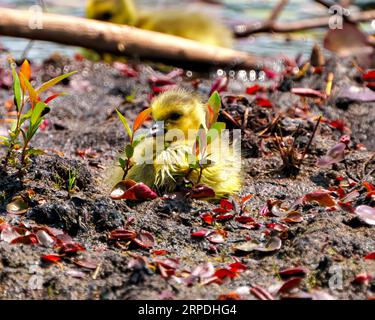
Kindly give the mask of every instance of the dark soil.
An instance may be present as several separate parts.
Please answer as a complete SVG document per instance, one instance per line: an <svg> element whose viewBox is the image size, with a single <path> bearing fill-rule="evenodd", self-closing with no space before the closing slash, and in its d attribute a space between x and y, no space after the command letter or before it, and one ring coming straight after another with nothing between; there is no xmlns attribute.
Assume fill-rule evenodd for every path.
<svg viewBox="0 0 375 320"><path fill-rule="evenodd" d="M104 183L107 168L115 163L115 159L126 143L126 136L115 113L116 106L131 120L148 104L151 90L148 80L153 71L148 65L139 64L135 66L139 74L136 78L124 76L119 70L108 65L54 56L42 65L33 67L36 82L40 83L64 72L80 70L78 74L55 89L70 94L53 102L47 129L39 133L33 145L46 151L45 155L35 157L21 181L13 169L0 173L0 218L14 226L30 223L61 229L87 249L71 257L64 257L58 265L41 262L41 255L56 254L56 249L41 245L11 244L0 240L0 299L215 299L244 287L238 291L241 299L257 299L248 289L258 285L269 291L275 298L298 297L346 299L366 299L375 296L375 262L363 258L375 249L375 228L358 220L356 214L340 209L332 211L315 203L298 204L297 209L303 216L303 221L298 223L284 223L288 229L280 234L268 225L281 221L279 217L259 214L269 200L280 200L290 205L308 193L319 189L337 186L341 177L346 181L350 178L358 181L357 188L360 194L352 204L354 208L361 204L374 205L374 201L367 197L361 182L375 183L373 154L375 147L373 124L375 120L375 103L340 103L334 96L321 104L315 103L314 99L307 99L311 113L309 117L297 116L296 108L302 106L301 98L284 89L266 93L273 103L273 108L261 108L254 103L254 96L244 95L246 84L233 79L223 96L242 94L245 98L232 100L223 97L225 111L240 119L249 107L249 120L243 134L243 173L244 183L242 195L254 194L249 203L249 212L258 224L256 228L245 228L233 219L208 226L199 215L218 207L217 203L177 198L173 200L159 198L155 200L139 203L112 200L109 196L109 187ZM335 144L343 133L325 123L321 124L305 160L296 177L290 177L291 169L280 170L283 162L269 136L259 134L281 113L278 135L295 135L299 151L306 146L315 124L311 115L323 114L328 120L342 120L347 126L346 133L351 135L350 150L346 157L347 169L342 162L334 165L330 169L322 169L315 166L316 160ZM322 75L307 75L301 80L289 81L289 85L324 90L327 71L334 71L336 89L347 83L363 87L349 62L340 65L332 58ZM199 284L197 280L187 284L180 279L186 279L192 270L201 264L211 263L216 270L235 262L234 257L248 267L233 278L225 278L222 283ZM151 249L143 249L134 244L118 243L108 240L109 233L115 229L125 227L139 232L143 230L151 233L157 244ZM267 253L253 252L239 255L233 248L240 242L251 239L264 243L274 234L282 239L281 249ZM277 272L290 267L304 267L309 270L295 291L278 294L277 290L285 279L281 279ZM193 77L181 76L176 81L178 85L197 90L207 97L212 81L209 76L193 74ZM16 216L7 214L5 208L14 196L23 195L31 190L33 194L27 214ZM227 231L225 243L214 245L206 239L192 238L191 232L204 228ZM176 258L180 263L167 275L162 276L157 260ZM12 97L10 88L3 84L0 93L1 114L7 117L3 104ZM66 186L70 170L77 176L75 192L69 193ZM72 259L91 259L96 267L92 269L79 267ZM368 273L374 278L367 283L353 283L354 278L361 273ZM342 276L342 287L332 285L338 274ZM157 256L157 249L169 250L166 256Z"/></svg>

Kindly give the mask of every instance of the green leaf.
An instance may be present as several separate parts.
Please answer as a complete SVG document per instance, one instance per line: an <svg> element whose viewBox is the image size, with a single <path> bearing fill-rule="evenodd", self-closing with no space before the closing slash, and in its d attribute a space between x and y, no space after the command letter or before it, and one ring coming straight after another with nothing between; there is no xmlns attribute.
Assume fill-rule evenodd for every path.
<svg viewBox="0 0 375 320"><path fill-rule="evenodd" d="M32 112L30 120L31 126L34 126L39 119L43 116L42 114L47 106L42 102L38 102L35 106Z"/></svg>
<svg viewBox="0 0 375 320"><path fill-rule="evenodd" d="M119 158L119 163L121 168L124 170L126 166L126 160L125 160L121 158Z"/></svg>
<svg viewBox="0 0 375 320"><path fill-rule="evenodd" d="M213 122L214 124L217 120L218 115L220 110L221 104L221 99L219 94L216 90L210 97L208 101L209 106L213 109L214 113L214 117Z"/></svg>
<svg viewBox="0 0 375 320"><path fill-rule="evenodd" d="M19 77L17 73L13 64L11 64L12 73L13 77L13 89L15 98L15 102L17 107L17 111L20 112L21 108L22 98L22 90Z"/></svg>
<svg viewBox="0 0 375 320"><path fill-rule="evenodd" d="M63 80L74 74L78 72L79 71L72 71L74 72L67 73L52 79L42 84L36 91L38 95L44 91L54 86Z"/></svg>
<svg viewBox="0 0 375 320"><path fill-rule="evenodd" d="M127 157L127 159L131 159L133 157L134 151L134 147L131 145L127 145L125 148L125 153Z"/></svg>
<svg viewBox="0 0 375 320"><path fill-rule="evenodd" d="M39 118L34 125L30 125L30 127L28 129L26 136L26 140L30 141L36 133L37 132L42 121L42 118Z"/></svg>
<svg viewBox="0 0 375 320"><path fill-rule="evenodd" d="M145 139L147 135L145 134L140 134L134 139L136 140L133 140L132 146L135 148L137 145Z"/></svg>
<svg viewBox="0 0 375 320"><path fill-rule="evenodd" d="M41 155L45 154L45 151L41 149L37 149L31 148L29 149L28 149L27 153L30 155Z"/></svg>
<svg viewBox="0 0 375 320"><path fill-rule="evenodd" d="M116 111L120 120L122 123L124 127L130 138L131 140L132 138L132 132L128 123L126 119L117 108Z"/></svg>
<svg viewBox="0 0 375 320"><path fill-rule="evenodd" d="M207 144L209 144L213 142L216 138L220 136L222 131L225 130L226 126L227 125L223 122L215 122L208 131L207 134Z"/></svg>

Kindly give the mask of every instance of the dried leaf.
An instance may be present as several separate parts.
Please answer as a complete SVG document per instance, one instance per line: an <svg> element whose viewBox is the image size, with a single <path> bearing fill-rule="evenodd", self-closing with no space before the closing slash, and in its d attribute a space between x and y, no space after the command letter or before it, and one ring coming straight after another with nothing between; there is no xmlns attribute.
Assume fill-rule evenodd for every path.
<svg viewBox="0 0 375 320"><path fill-rule="evenodd" d="M291 91L293 93L300 96L312 98L325 98L325 94L319 91L313 89L307 88L292 88Z"/></svg>
<svg viewBox="0 0 375 320"><path fill-rule="evenodd" d="M298 287L303 280L303 278L297 277L296 277L288 280L282 285L278 291L278 293L284 293L288 292L297 287Z"/></svg>
<svg viewBox="0 0 375 320"><path fill-rule="evenodd" d="M341 162L345 158L345 154L346 144L342 143L338 143L328 151L326 155L319 159L316 164L318 166L324 168L330 167L333 164Z"/></svg>
<svg viewBox="0 0 375 320"><path fill-rule="evenodd" d="M138 183L132 180L123 180L116 185L112 191L110 195L112 199L118 200L123 199L140 201L153 199L157 198L157 194L155 192L142 182Z"/></svg>
<svg viewBox="0 0 375 320"><path fill-rule="evenodd" d="M60 261L61 261L61 256L57 255L45 255L41 257L41 259L43 262L50 263L56 263Z"/></svg>
<svg viewBox="0 0 375 320"><path fill-rule="evenodd" d="M293 277L300 276L304 276L310 271L306 268L302 267L292 267L294 268L290 268L284 269L278 272L281 277L286 277L295 276Z"/></svg>
<svg viewBox="0 0 375 320"><path fill-rule="evenodd" d="M370 225L375 225L375 208L365 205L359 205L355 210L355 212L359 217L362 221Z"/></svg>
<svg viewBox="0 0 375 320"><path fill-rule="evenodd" d="M189 194L188 194L191 198L196 199L214 198L215 197L215 193L213 189L207 186L203 185L197 185L189 191Z"/></svg>
<svg viewBox="0 0 375 320"><path fill-rule="evenodd" d="M146 249L150 248L156 245L155 240L152 234L149 232L142 230L137 234L137 237L133 239L133 242L137 244L139 246L145 249Z"/></svg>
<svg viewBox="0 0 375 320"><path fill-rule="evenodd" d="M316 202L320 205L326 207L332 207L336 205L336 202L332 196L331 196L329 191L323 190L317 190L317 191L307 194L303 197L303 202Z"/></svg>
<svg viewBox="0 0 375 320"><path fill-rule="evenodd" d="M73 262L78 266L86 269L95 270L97 267L98 263L90 259L77 260L77 259Z"/></svg>
<svg viewBox="0 0 375 320"><path fill-rule="evenodd" d="M28 211L29 207L26 201L20 196L17 196L12 199L12 201L6 207L6 211L10 214L17 214L17 215L26 213Z"/></svg>

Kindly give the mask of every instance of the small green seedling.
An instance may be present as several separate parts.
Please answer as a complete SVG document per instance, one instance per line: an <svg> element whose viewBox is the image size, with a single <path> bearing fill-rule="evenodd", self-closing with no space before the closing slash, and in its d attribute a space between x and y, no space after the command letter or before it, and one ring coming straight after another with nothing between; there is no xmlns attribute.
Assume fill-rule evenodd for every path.
<svg viewBox="0 0 375 320"><path fill-rule="evenodd" d="M51 110L48 103L56 98L66 94L62 93L57 93L50 96L44 100L41 99L41 94L68 77L76 73L76 71L64 74L46 82L36 89L30 84L31 72L30 64L26 59L20 68L19 74L16 70L16 65L14 61L10 59L10 64L13 77L13 84L14 100L16 108L16 118L9 131L9 137L4 136L0 137L0 144L5 145L8 149L4 163L4 170L11 161L21 171L27 164L31 155L43 154L43 150L35 149L30 146L30 142L34 137L46 116ZM20 151L20 160L16 156L16 151Z"/></svg>
<svg viewBox="0 0 375 320"><path fill-rule="evenodd" d="M149 117L151 113L152 109L148 108L139 113L133 125L133 129L131 129L124 115L122 115L120 111L116 109L117 114L124 128L130 139L130 143L125 146L125 158L119 158L119 164L124 172L123 177L124 180L131 167L135 164L131 161L134 154L134 150L137 145L145 138L141 135L135 139L134 135L135 133Z"/></svg>
<svg viewBox="0 0 375 320"><path fill-rule="evenodd" d="M76 173L74 171L70 170L68 172L67 189L70 194L74 189L76 185Z"/></svg>

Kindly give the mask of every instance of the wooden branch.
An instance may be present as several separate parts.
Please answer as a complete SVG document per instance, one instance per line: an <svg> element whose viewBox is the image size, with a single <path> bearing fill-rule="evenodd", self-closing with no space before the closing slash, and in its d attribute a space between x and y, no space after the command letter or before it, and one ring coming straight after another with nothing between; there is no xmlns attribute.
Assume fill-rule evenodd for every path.
<svg viewBox="0 0 375 320"><path fill-rule="evenodd" d="M279 2L273 9L268 20L268 23L272 25L275 23L285 6L288 4L289 0L280 0Z"/></svg>
<svg viewBox="0 0 375 320"><path fill-rule="evenodd" d="M42 29L33 29L29 27L30 13L26 11L0 8L0 35L56 42L67 45L77 46L117 55L135 56L140 58L154 60L190 68L198 67L219 66L232 68L247 67L252 68L270 64L271 61L243 52L207 45L194 41L178 37L131 27L75 17L44 13L41 17Z"/></svg>
<svg viewBox="0 0 375 320"><path fill-rule="evenodd" d="M293 22L284 22L274 23L271 27L265 22L256 22L251 24L245 25L239 25L235 27L234 33L237 38L247 37L253 34L258 33L264 32L287 33L317 28L328 27L331 16L324 17L307 19ZM375 19L375 10L369 10L361 12L354 13L351 17L351 21L356 23L369 21Z"/></svg>

